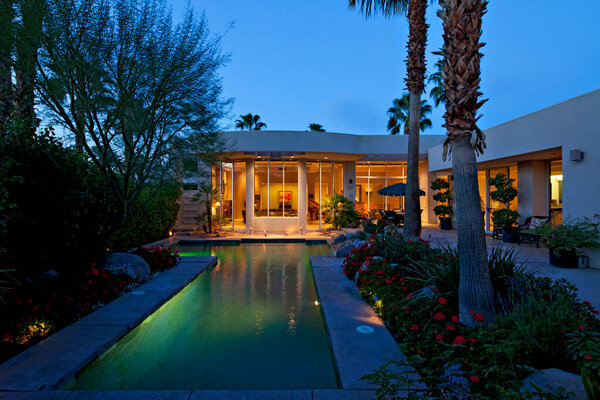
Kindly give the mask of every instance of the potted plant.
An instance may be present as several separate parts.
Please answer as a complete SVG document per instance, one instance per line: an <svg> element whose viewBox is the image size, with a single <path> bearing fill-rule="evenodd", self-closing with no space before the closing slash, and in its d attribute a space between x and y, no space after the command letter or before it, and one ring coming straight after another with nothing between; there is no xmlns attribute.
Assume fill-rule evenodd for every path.
<svg viewBox="0 0 600 400"><path fill-rule="evenodd" d="M540 237L540 242L546 245L549 249L549 262L554 265L570 268L578 267L578 257L581 253L581 249L600 249L600 216L597 214L590 218L586 217L566 220L560 225L549 223L536 228L536 232Z"/></svg>
<svg viewBox="0 0 600 400"><path fill-rule="evenodd" d="M490 198L505 205L506 208L494 211L491 218L495 227L502 226L502 241L510 243L517 243L519 239L519 234L517 225L519 216L518 212L510 209L510 204L516 197L518 193L516 189L512 186L514 179L508 178L505 174L499 173L494 177L489 179L489 185L495 187L495 190L490 192Z"/></svg>
<svg viewBox="0 0 600 400"><path fill-rule="evenodd" d="M440 228L443 230L452 230L452 216L453 212L452 205L452 194L450 190L450 185L448 181L442 178L438 178L431 182L430 188L438 192L433 195L433 199L438 203L433 210L435 214L439 219L440 223Z"/></svg>

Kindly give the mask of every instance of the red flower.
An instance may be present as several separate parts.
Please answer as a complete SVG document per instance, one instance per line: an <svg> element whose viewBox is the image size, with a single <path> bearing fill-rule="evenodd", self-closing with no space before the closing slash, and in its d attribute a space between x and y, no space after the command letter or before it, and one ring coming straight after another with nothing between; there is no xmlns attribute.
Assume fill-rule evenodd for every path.
<svg viewBox="0 0 600 400"><path fill-rule="evenodd" d="M453 323L459 323L459 317L456 315L455 315L451 317Z"/></svg>
<svg viewBox="0 0 600 400"><path fill-rule="evenodd" d="M589 360L593 359L591 358L593 357L589 354L585 354L584 357L584 359Z"/></svg>
<svg viewBox="0 0 600 400"><path fill-rule="evenodd" d="M475 313L473 316L474 320L478 322L480 322L484 320L484 315L480 313Z"/></svg>
<svg viewBox="0 0 600 400"><path fill-rule="evenodd" d="M438 300L439 303L443 305L446 304L447 304L447 300L445 298L441 297Z"/></svg>
<svg viewBox="0 0 600 400"><path fill-rule="evenodd" d="M436 335L435 339L439 341L442 341L443 339L443 335L441 334L436 334Z"/></svg>
<svg viewBox="0 0 600 400"><path fill-rule="evenodd" d="M388 285L393 283L393 281L386 278L385 279L386 284L388 284Z"/></svg>
<svg viewBox="0 0 600 400"><path fill-rule="evenodd" d="M481 380L476 376L470 376L470 378L469 378L471 382L478 382Z"/></svg>
<svg viewBox="0 0 600 400"><path fill-rule="evenodd" d="M473 338L468 338L467 341L471 343L476 343L476 340Z"/></svg>
<svg viewBox="0 0 600 400"><path fill-rule="evenodd" d="M451 324L449 324L446 326L446 330L450 331L454 331L455 330L455 326Z"/></svg>
<svg viewBox="0 0 600 400"><path fill-rule="evenodd" d="M421 355L420 354L423 352L421 350L417 350L417 354Z"/></svg>
<svg viewBox="0 0 600 400"><path fill-rule="evenodd" d="M579 325L579 329L581 330L585 330L585 327L583 325Z"/></svg>
<svg viewBox="0 0 600 400"><path fill-rule="evenodd" d="M435 314L433 318L439 321L440 321L444 319L445 319L445 315L443 313L439 312Z"/></svg>
<svg viewBox="0 0 600 400"><path fill-rule="evenodd" d="M414 324L409 328L414 331L414 330L418 330L419 329L419 325L415 324Z"/></svg>
<svg viewBox="0 0 600 400"><path fill-rule="evenodd" d="M440 289L434 288L432 289L434 293L437 293L439 290Z"/></svg>
<svg viewBox="0 0 600 400"><path fill-rule="evenodd" d="M467 342L466 341L464 337L459 335L458 337L457 335L453 341L453 344L456 345L463 345Z"/></svg>
<svg viewBox="0 0 600 400"><path fill-rule="evenodd" d="M98 276L99 272L96 268L92 267L91 270L91 271L94 276Z"/></svg>
<svg viewBox="0 0 600 400"><path fill-rule="evenodd" d="M403 309L405 311L407 311L411 308L409 306L405 306Z"/></svg>

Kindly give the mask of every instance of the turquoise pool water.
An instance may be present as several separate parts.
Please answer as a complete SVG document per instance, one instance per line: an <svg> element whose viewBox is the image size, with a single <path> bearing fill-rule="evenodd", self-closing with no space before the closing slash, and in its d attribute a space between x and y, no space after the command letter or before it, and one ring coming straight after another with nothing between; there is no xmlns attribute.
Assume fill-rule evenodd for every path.
<svg viewBox="0 0 600 400"><path fill-rule="evenodd" d="M215 255L219 257L219 266L201 275L98 359L88 366L63 389L79 390L210 389L314 389L337 388L337 381L327 334L321 314L309 261L310 255L330 255L327 246L298 244L261 244L223 245L222 246L182 245L179 250L182 255Z"/></svg>

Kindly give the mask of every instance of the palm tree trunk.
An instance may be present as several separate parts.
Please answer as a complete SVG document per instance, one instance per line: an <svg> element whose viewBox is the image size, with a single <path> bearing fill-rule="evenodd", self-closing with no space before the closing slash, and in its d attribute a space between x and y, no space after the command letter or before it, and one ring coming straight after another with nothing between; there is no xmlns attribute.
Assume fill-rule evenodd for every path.
<svg viewBox="0 0 600 400"><path fill-rule="evenodd" d="M458 238L458 252L460 267L459 306L459 316L462 323L472 326L478 323L489 323L494 312L493 290L489 273L483 218L480 207L477 175L476 150L480 155L485 147L485 134L477 127L478 111L486 100L479 100L480 62L482 55L479 50L484 44L480 43L482 18L486 11L487 0L440 0L441 8L439 14L443 22L443 81L446 97L445 126L449 132L444 147L444 159L450 151L452 155ZM485 321L475 321L471 313L481 313L485 317Z"/></svg>
<svg viewBox="0 0 600 400"><path fill-rule="evenodd" d="M452 149L452 157L454 180L454 197L456 206L456 213L460 270L459 301L459 315L461 322L471 326L475 323L471 311L483 314L488 320L494 314L493 297L493 291L488 267L483 216L481 212L475 153L467 136L454 143Z"/></svg>
<svg viewBox="0 0 600 400"><path fill-rule="evenodd" d="M410 105L409 132L407 158L407 179L405 213L403 232L403 236L407 239L413 239L420 236L421 224L419 186L419 173L418 169L419 161L419 122L421 98L420 93L416 93L410 92Z"/></svg>
<svg viewBox="0 0 600 400"><path fill-rule="evenodd" d="M419 138L421 110L421 94L423 93L426 70L425 59L428 26L425 19L427 0L410 0L408 5L409 35L407 65L407 86L410 92L409 131L409 138L407 156L407 192L405 210L405 218L403 232L404 238L414 238L420 236L421 226L419 191L419 173L418 169L419 157Z"/></svg>

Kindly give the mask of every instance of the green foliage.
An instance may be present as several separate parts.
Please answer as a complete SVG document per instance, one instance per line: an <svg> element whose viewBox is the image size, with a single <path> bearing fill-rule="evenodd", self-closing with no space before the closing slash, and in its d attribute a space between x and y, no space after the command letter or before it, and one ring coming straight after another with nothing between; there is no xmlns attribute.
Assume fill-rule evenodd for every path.
<svg viewBox="0 0 600 400"><path fill-rule="evenodd" d="M519 216L520 216L518 212L510 209L510 202L515 199L518 193L516 189L511 186L516 179L508 178L505 174L499 173L494 177L489 177L489 186L495 186L495 190L490 192L490 197L492 200L500 202L506 205L506 209L497 210L492 213L492 220L495 226L510 227L517 224Z"/></svg>
<svg viewBox="0 0 600 400"><path fill-rule="evenodd" d="M579 251L583 248L596 249L600 249L600 215L596 214L591 218L587 217L565 220L562 224L556 225L552 223L544 224L536 228L536 233L540 235L540 241L548 247L554 249L555 254L559 256L562 252Z"/></svg>
<svg viewBox="0 0 600 400"><path fill-rule="evenodd" d="M174 252L171 246L155 246L150 248L142 247L137 248L133 253L143 258L149 265L151 273L160 272L174 267L177 263L179 256L178 252Z"/></svg>
<svg viewBox="0 0 600 400"><path fill-rule="evenodd" d="M155 183L148 185L130 210L129 216L110 237L109 246L111 252L128 250L144 244L168 237L168 233L175 224L179 210L179 200L181 196L181 185L177 182L173 180L160 183Z"/></svg>
<svg viewBox="0 0 600 400"><path fill-rule="evenodd" d="M361 215L355 210L353 202L343 196L338 194L334 194L324 201L323 212L325 215L327 223L331 223L333 228L337 230L346 227L350 224L358 224Z"/></svg>
<svg viewBox="0 0 600 400"><path fill-rule="evenodd" d="M393 105L388 110L389 118L387 128L390 132L391 135L395 135L403 130L404 134L408 134L410 122L410 95L406 93L400 98L393 99ZM420 130L423 131L428 128L432 128L432 121L426 116L432 112L431 106L427 102L426 100L422 100L420 110Z"/></svg>
<svg viewBox="0 0 600 400"><path fill-rule="evenodd" d="M245 130L253 130L258 131L263 129L267 127L266 123L262 122L260 115L254 115L251 113L244 115L240 115L240 118L235 121L235 125L236 129Z"/></svg>
<svg viewBox="0 0 600 400"><path fill-rule="evenodd" d="M452 194L450 190L449 191L450 185L446 179L438 178L431 182L430 189L438 191L433 196L433 198L438 204L433 210L436 216L441 217L448 217L452 216L453 212L452 205Z"/></svg>
<svg viewBox="0 0 600 400"><path fill-rule="evenodd" d="M50 130L45 130L34 136L24 135L19 129L7 133L0 144L0 160L8 156L13 159L6 170L9 175L21 177L3 182L11 207L6 222L6 234L3 238L3 246L7 249L2 261L4 265L16 270L17 277L31 275L45 269L69 270L81 264L99 257L104 253L111 226L111 220L114 204L111 190L107 188L102 174L79 153L62 145ZM32 237L44 238L34 245L30 241Z"/></svg>
<svg viewBox="0 0 600 400"><path fill-rule="evenodd" d="M470 318L479 321L490 318L490 324L470 327L458 318L459 261L457 248L430 249L426 242L405 242L398 233L387 228L381 233L374 233L368 242L353 251L343 264L344 271L349 278L354 279L359 292L374 309L397 340L408 362L385 366L364 378L378 385L376 399L411 398L451 399L456 398L491 399L565 399L570 395L563 389L544 390L536 387L534 391L522 390L521 380L538 368L555 367L572 371L586 367L586 384L594 392L594 374L600 360L598 335L600 323L594 316L599 313L587 302L582 303L577 299L575 287L564 280L554 281L527 273L517 263L514 249L500 247L492 249L488 260L496 301L497 316L472 313ZM400 389L417 383L401 372L406 366L416 369L427 389L406 394Z"/></svg>
<svg viewBox="0 0 600 400"><path fill-rule="evenodd" d="M323 125L316 123L310 123L308 127L310 131L319 132L324 132L326 131L323 126Z"/></svg>
<svg viewBox="0 0 600 400"><path fill-rule="evenodd" d="M218 187L216 187L210 182L201 182L198 187L198 191L192 199L192 201L199 202L204 202L205 211L196 217L196 221L203 226L205 233L213 233L213 226L216 226L215 216L212 215L212 206L215 198L219 201L218 197L220 192Z"/></svg>

